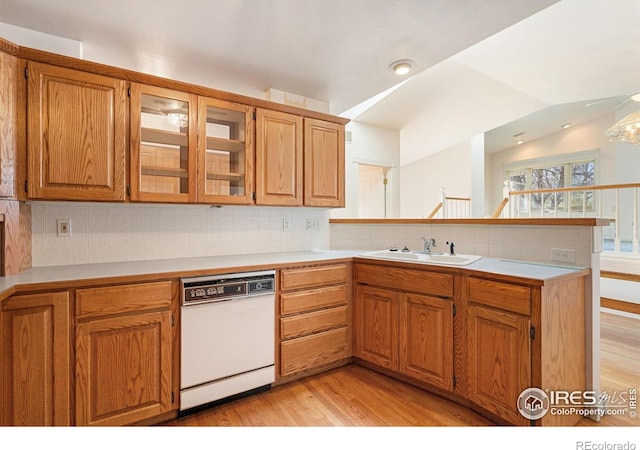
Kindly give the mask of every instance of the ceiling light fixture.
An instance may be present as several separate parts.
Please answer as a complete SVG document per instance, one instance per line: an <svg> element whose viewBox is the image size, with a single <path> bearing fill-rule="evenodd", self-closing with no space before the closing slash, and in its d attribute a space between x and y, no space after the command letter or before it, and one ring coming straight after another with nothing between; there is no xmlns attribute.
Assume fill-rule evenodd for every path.
<svg viewBox="0 0 640 450"><path fill-rule="evenodd" d="M412 60L405 59L403 60L399 60L392 63L389 67L392 70L398 75L404 75L411 71L415 64Z"/></svg>
<svg viewBox="0 0 640 450"><path fill-rule="evenodd" d="M520 139L516 141L516 144L519 145L524 143L524 140L522 139Z"/></svg>
<svg viewBox="0 0 640 450"><path fill-rule="evenodd" d="M631 100L635 101L636 102L640 102L640 92L635 94L634 94L630 96Z"/></svg>
<svg viewBox="0 0 640 450"><path fill-rule="evenodd" d="M638 111L628 115L608 129L605 133L605 135L609 141L620 142L624 142L634 144L640 144L640 111Z"/></svg>
<svg viewBox="0 0 640 450"><path fill-rule="evenodd" d="M563 129L567 129L568 128L573 124L569 123L565 123L561 125L562 130Z"/></svg>

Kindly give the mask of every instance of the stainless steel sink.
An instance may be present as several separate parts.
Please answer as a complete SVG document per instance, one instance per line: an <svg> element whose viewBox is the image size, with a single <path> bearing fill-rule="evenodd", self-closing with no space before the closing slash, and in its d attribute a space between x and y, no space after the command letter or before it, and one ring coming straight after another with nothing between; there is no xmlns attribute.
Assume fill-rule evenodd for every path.
<svg viewBox="0 0 640 450"><path fill-rule="evenodd" d="M365 253L358 256L369 258L399 261L405 261L419 263L443 265L464 266L472 263L481 259L481 256L477 255L457 254L453 255L447 254L433 254L421 252L408 252L385 250Z"/></svg>

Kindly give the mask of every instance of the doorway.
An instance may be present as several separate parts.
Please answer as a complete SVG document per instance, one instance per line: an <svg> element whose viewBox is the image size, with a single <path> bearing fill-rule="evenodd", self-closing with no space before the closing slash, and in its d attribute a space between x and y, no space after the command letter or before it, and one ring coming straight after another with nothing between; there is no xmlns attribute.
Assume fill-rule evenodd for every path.
<svg viewBox="0 0 640 450"><path fill-rule="evenodd" d="M389 178L391 174L391 167L371 164L357 163L357 210L357 218L387 218L388 214L390 194L389 189Z"/></svg>

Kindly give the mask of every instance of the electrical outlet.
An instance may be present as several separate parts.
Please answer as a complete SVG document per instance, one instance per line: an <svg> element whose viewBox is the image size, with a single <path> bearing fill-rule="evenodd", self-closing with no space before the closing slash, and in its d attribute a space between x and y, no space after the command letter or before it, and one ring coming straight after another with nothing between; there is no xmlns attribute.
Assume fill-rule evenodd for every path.
<svg viewBox="0 0 640 450"><path fill-rule="evenodd" d="M71 232L71 219L57 219L57 236L60 237L70 237L72 233Z"/></svg>
<svg viewBox="0 0 640 450"><path fill-rule="evenodd" d="M573 249L564 249L552 248L551 257L552 261L559 262L576 263L576 251Z"/></svg>
<svg viewBox="0 0 640 450"><path fill-rule="evenodd" d="M311 230L313 226L312 219L308 218L306 220L306 230Z"/></svg>
<svg viewBox="0 0 640 450"><path fill-rule="evenodd" d="M282 231L286 232L290 232L291 230L291 226L290 219L286 218L283 218L282 221Z"/></svg>

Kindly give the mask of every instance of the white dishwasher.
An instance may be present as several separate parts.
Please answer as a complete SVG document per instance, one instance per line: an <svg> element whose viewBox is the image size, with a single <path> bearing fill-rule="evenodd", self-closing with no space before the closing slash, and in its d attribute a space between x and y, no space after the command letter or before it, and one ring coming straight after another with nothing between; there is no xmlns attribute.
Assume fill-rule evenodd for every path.
<svg viewBox="0 0 640 450"><path fill-rule="evenodd" d="M182 279L181 330L181 367L180 412L188 410L239 394L267 388L275 381L274 353L275 337L275 270L239 273Z"/></svg>

